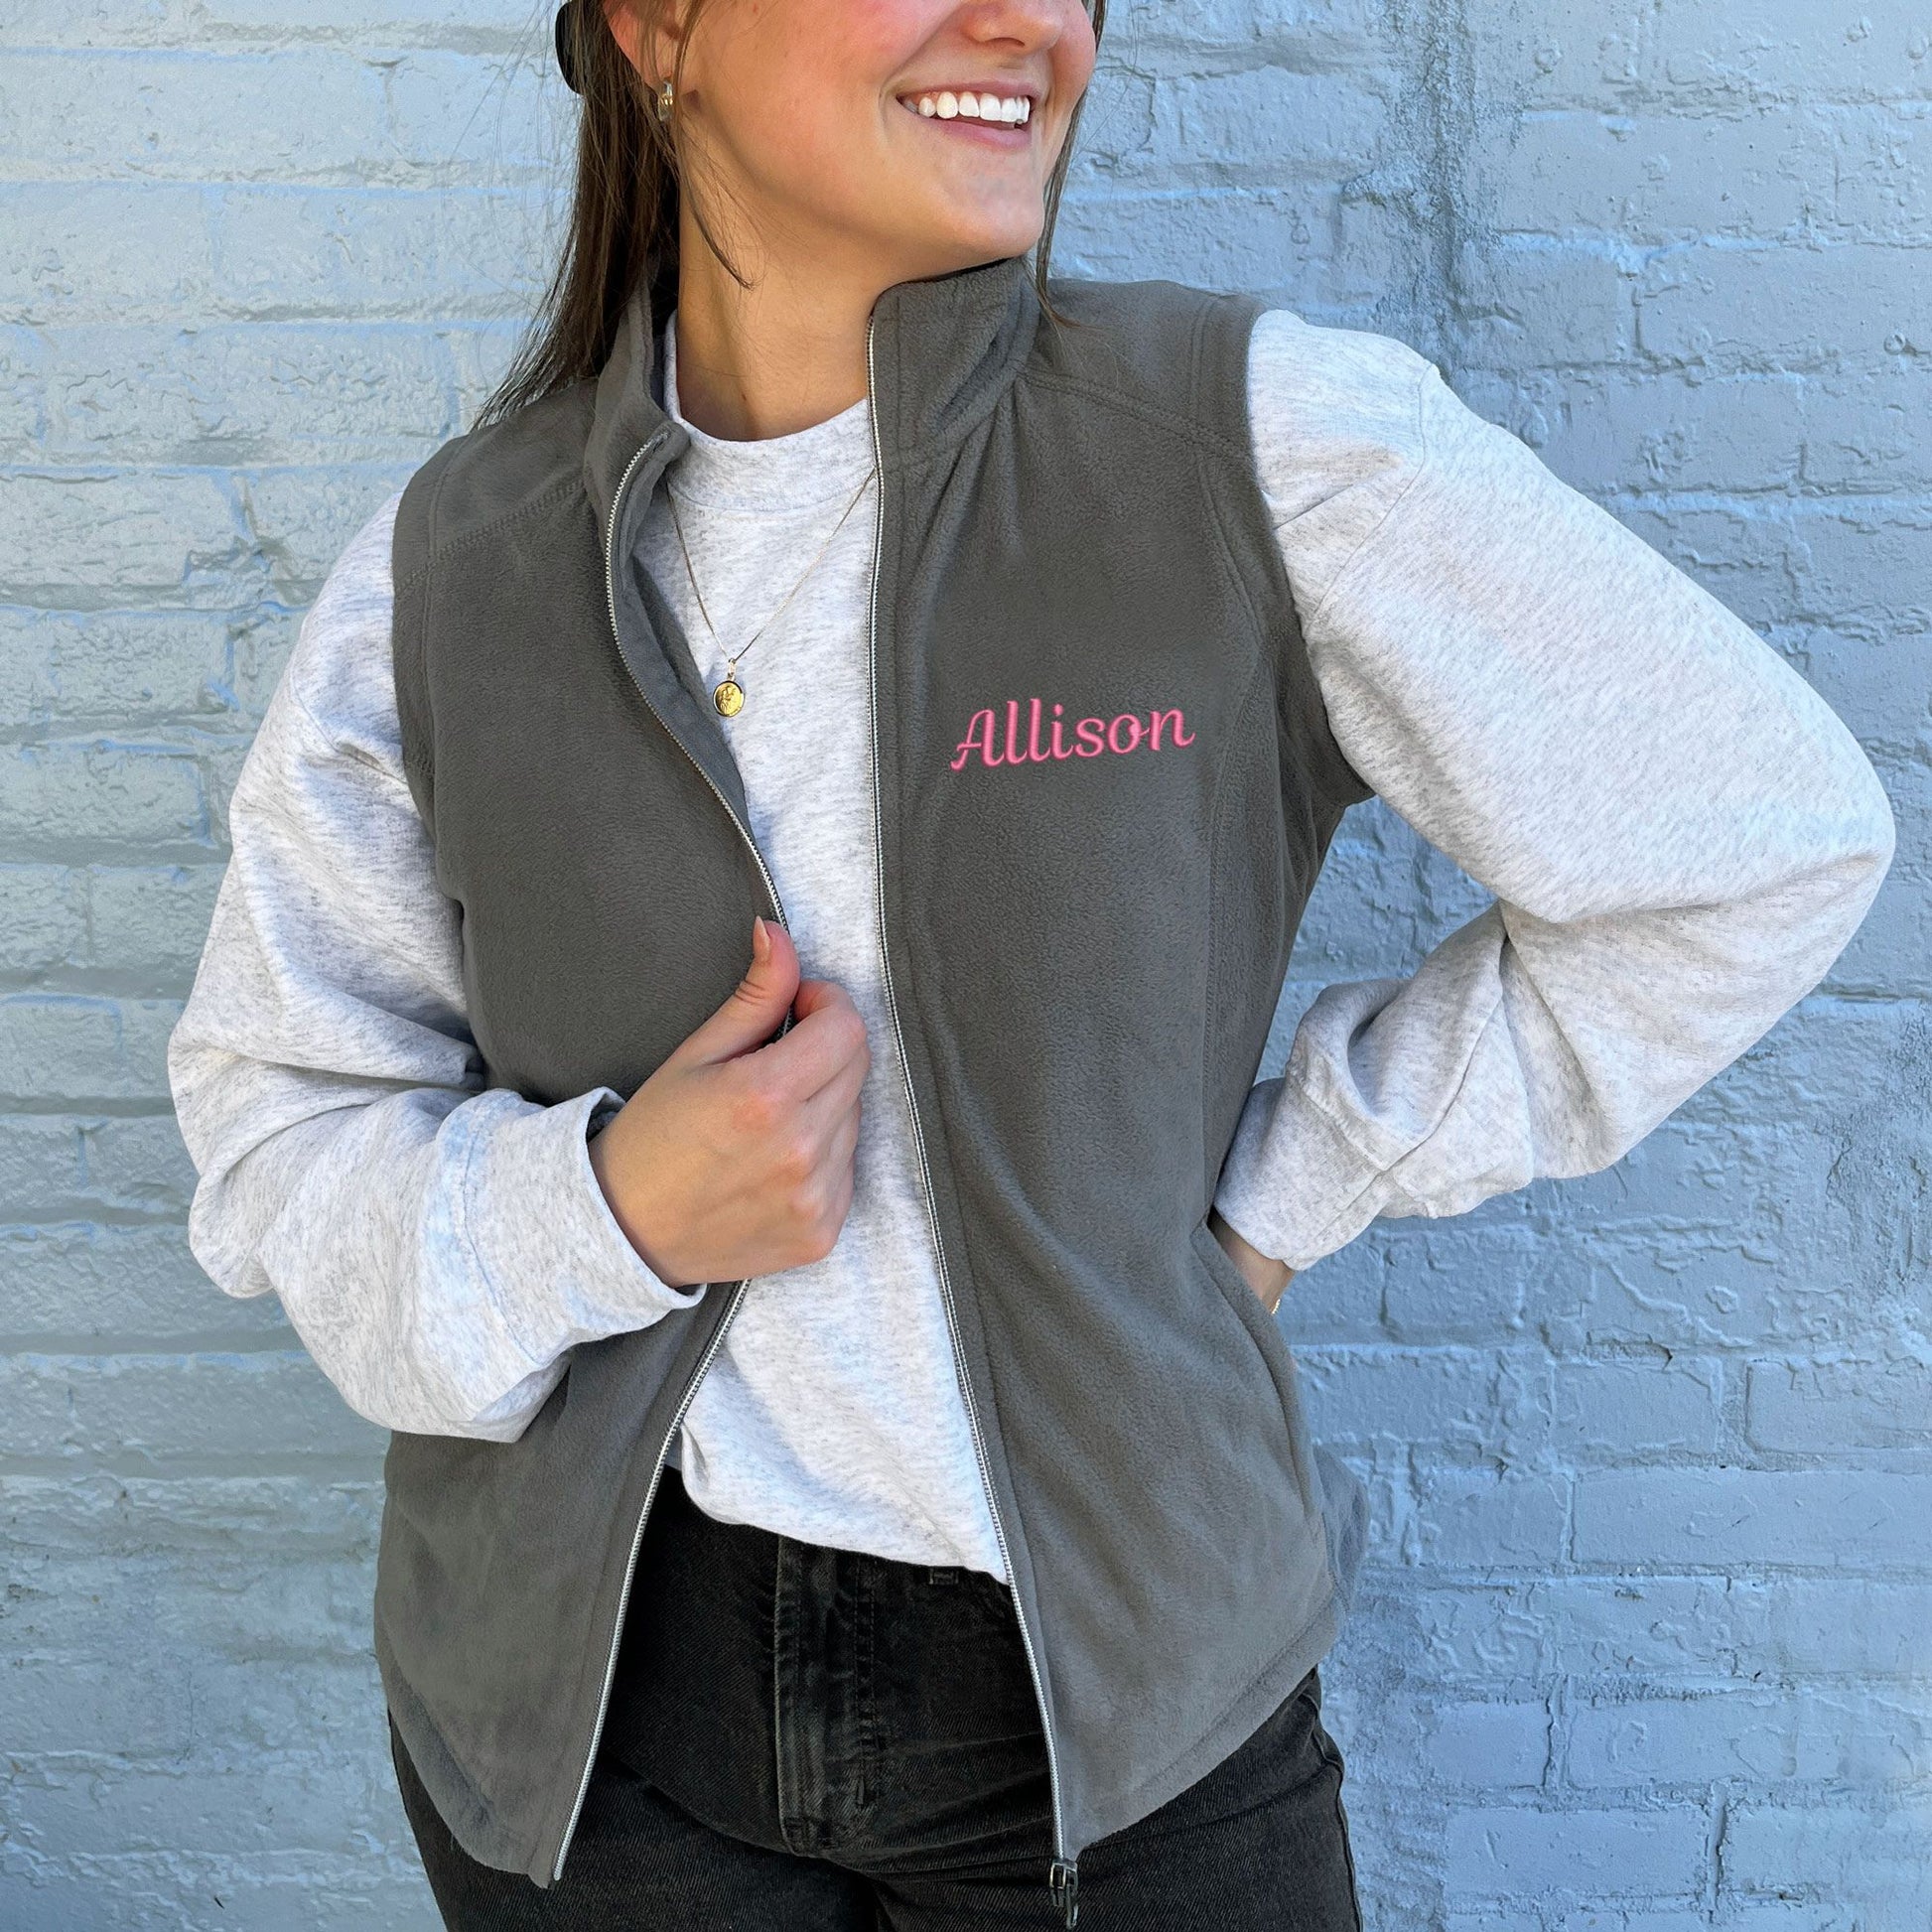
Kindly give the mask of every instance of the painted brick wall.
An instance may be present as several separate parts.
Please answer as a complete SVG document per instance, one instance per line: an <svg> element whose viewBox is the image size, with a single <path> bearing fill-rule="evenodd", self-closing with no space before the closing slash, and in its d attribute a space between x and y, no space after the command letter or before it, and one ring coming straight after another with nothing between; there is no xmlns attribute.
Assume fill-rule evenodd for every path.
<svg viewBox="0 0 1932 1932"><path fill-rule="evenodd" d="M1359 1615L1326 1672L1370 1923L1386 1932L1925 1932L1932 1915L1932 1328L1927 1307L1932 1089L1926 835L1932 629L1932 16L1903 0L1122 0L1063 240L1068 268L1258 287L1314 320L1394 333L1435 358L1455 387L1745 616L1854 722L1893 791L1902 844L1885 896L1826 988L1610 1174L1497 1203L1462 1222L1387 1224L1296 1285L1286 1309L1325 1434L1372 1484L1377 1539ZM433 1922L391 1789L366 1639L380 1446L309 1366L273 1308L227 1303L198 1274L181 1232L192 1175L170 1114L162 1058L224 859L223 800L301 615L345 536L480 400L542 277L566 99L544 60L547 13L519 0L0 0L0 1923L23 1927L422 1928ZM1352 816L1307 931L1285 1022L1321 980L1401 970L1480 901L1470 885L1374 807Z"/></svg>

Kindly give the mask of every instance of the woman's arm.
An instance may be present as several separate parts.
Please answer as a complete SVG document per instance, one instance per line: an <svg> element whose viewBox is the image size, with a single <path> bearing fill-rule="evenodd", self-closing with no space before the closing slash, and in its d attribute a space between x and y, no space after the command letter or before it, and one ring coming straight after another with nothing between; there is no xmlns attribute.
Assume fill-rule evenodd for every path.
<svg viewBox="0 0 1932 1932"><path fill-rule="evenodd" d="M193 1253L222 1290L242 1298L274 1290L312 1356L357 1412L394 1430L513 1442L555 1386L573 1343L643 1326L703 1293L668 1288L639 1257L613 1214L591 1166L586 1137L621 1104L609 1087L545 1108L502 1088L487 1090L464 1012L459 908L439 890L431 845L403 776L390 658L392 498L345 550L308 619L238 777L229 813L232 852L191 997L169 1042L168 1065L181 1128L200 1174L188 1221Z"/></svg>
<svg viewBox="0 0 1932 1932"><path fill-rule="evenodd" d="M1541 1175L1577 1175L1606 1167L1751 1043L1825 975L1873 898L1892 853L1892 816L1868 760L1835 714L1737 616L1447 387L1435 365L1389 337L1311 325L1277 311L1256 327L1249 391L1256 457L1335 739L1355 770L1413 826L1497 897L1491 906L1433 950L1412 978L1328 987L1301 1022L1284 1079L1261 1083L1249 1101L1216 1200L1221 1213L1259 1249L1299 1269L1343 1245L1378 1215L1451 1215Z"/></svg>

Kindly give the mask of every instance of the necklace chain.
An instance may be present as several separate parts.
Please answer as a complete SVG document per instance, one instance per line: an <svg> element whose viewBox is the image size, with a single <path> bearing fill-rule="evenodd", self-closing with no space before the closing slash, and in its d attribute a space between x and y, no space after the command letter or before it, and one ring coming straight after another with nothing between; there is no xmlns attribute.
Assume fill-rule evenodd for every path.
<svg viewBox="0 0 1932 1932"><path fill-rule="evenodd" d="M713 687L713 705L723 717L735 716L744 706L746 692L736 673L739 662L779 618L824 557L877 475L877 467L869 469L855 493L845 506L822 545L777 606L736 651L726 653L726 675ZM676 493L666 484L666 494L677 539L691 587L706 627L719 651L726 650L712 620L700 587L678 511Z"/></svg>

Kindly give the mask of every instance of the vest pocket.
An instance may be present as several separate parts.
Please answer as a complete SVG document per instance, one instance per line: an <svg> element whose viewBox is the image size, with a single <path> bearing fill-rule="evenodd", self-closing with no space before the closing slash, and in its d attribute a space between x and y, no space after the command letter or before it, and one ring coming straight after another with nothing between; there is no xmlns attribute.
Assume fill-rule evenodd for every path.
<svg viewBox="0 0 1932 1932"><path fill-rule="evenodd" d="M1276 1388L1302 1502L1311 1524L1323 1521L1321 1485L1300 1396L1296 1362L1275 1320L1203 1218L1189 1233L1200 1266L1250 1336Z"/></svg>

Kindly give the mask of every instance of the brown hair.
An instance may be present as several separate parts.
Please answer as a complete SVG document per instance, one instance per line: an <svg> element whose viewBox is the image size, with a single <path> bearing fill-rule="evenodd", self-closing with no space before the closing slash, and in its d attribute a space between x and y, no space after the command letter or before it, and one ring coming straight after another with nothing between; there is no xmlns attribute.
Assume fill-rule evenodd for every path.
<svg viewBox="0 0 1932 1932"><path fill-rule="evenodd" d="M556 24L558 55L582 102L572 208L561 258L529 332L477 420L487 424L601 370L610 353L623 309L640 283L647 284L652 317L661 321L676 299L681 189L674 129L657 118L654 92L630 65L608 28L601 0L569 0ZM1045 306L1049 255L1081 110L1078 104L1047 186L1042 233L1034 252L1035 285ZM1103 28L1106 0L1085 0L1097 40ZM623 0L649 20L670 0ZM707 0L685 0L687 32L683 44Z"/></svg>

